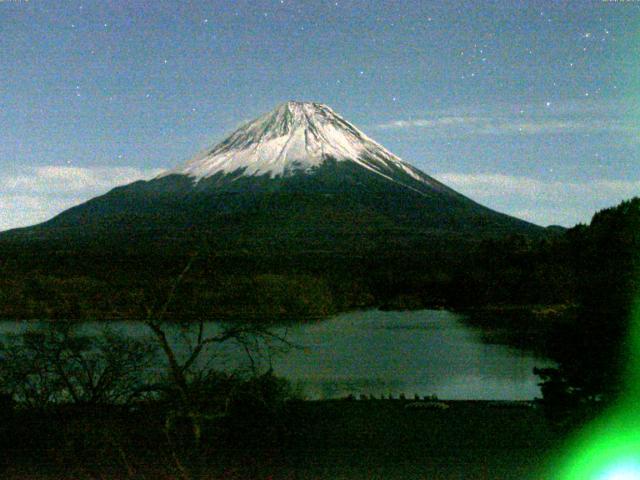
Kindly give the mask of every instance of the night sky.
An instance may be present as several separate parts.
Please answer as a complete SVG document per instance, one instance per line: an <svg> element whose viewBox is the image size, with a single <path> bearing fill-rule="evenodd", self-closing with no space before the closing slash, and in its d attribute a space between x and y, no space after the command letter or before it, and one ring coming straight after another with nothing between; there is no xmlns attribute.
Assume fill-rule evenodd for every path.
<svg viewBox="0 0 640 480"><path fill-rule="evenodd" d="M36 223L120 184L147 177L184 161L206 146L215 144L236 127L288 100L317 101L328 105L401 158L487 206L543 225L588 222L594 211L640 194L640 128L639 121L640 1L401 1L148 1L0 0L0 230Z"/></svg>

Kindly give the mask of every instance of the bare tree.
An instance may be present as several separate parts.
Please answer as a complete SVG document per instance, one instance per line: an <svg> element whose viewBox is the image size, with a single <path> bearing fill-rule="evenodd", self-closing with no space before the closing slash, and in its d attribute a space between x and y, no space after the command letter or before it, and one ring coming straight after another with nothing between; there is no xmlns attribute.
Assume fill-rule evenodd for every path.
<svg viewBox="0 0 640 480"><path fill-rule="evenodd" d="M10 335L0 347L0 380L5 389L20 403L32 408L41 408L58 403L107 404L127 403L145 381L145 369L151 365L156 347L148 341L124 336L106 328L94 335L80 332L80 325L72 322L55 321L43 323L20 334Z"/></svg>
<svg viewBox="0 0 640 480"><path fill-rule="evenodd" d="M200 400L200 386L215 377L215 371L202 365L202 361L209 357L208 347L235 341L246 353L251 371L254 376L259 374L256 359L266 345L268 351L274 347L279 350L289 348L293 345L286 339L286 335L278 335L265 326L255 322L243 322L221 323L215 332L207 332L206 324L210 319L202 317L181 326L190 334L187 352L178 352L169 337L169 325L166 318L169 307L175 299L179 288L192 267L193 257L173 283L165 301L159 308L147 307L144 322L155 338L166 360L167 374L171 390L175 395L175 411L167 416L164 430L171 445L171 432L175 429L177 420L188 420L191 439L189 450L197 460L201 444L204 419L212 417L204 412ZM230 373L226 379L227 389L221 412L213 416L223 416L228 412L230 400L238 384ZM195 476L181 459L176 444L171 446L175 462L184 480Z"/></svg>

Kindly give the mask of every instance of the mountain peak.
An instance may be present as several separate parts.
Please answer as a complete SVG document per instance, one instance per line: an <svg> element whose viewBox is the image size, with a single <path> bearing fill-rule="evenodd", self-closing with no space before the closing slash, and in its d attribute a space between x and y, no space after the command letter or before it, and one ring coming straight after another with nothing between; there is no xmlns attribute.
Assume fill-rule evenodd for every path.
<svg viewBox="0 0 640 480"><path fill-rule="evenodd" d="M325 111L330 111L334 113L327 105L317 102L301 101L291 100L280 104L276 107L272 113L283 111L287 111L293 115L300 116L304 114L311 115Z"/></svg>
<svg viewBox="0 0 640 480"><path fill-rule="evenodd" d="M290 100L277 106L276 110L284 108L291 110L301 109L304 108L308 109L312 109L329 108L324 104L316 102L302 101Z"/></svg>
<svg viewBox="0 0 640 480"><path fill-rule="evenodd" d="M215 175L252 176L285 177L300 173L310 173L329 160L340 162L348 161L393 181L394 172L401 171L416 181L432 184L433 180L392 154L324 104L312 102L289 101L279 105L272 111L242 126L218 144L200 153L183 165L167 172L161 176L173 174L186 175L198 181Z"/></svg>

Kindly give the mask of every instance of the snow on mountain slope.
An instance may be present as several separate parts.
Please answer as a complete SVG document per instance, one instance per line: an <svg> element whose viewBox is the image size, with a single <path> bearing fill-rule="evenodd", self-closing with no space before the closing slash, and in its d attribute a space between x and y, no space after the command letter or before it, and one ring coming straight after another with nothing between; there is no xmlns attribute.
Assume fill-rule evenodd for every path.
<svg viewBox="0 0 640 480"><path fill-rule="evenodd" d="M247 176L287 177L299 172L309 173L329 159L340 162L350 161L393 182L402 184L408 188L416 190L397 177L399 172L440 191L444 186L400 159L345 120L324 104L292 101L280 105L273 111L241 127L220 143L194 157L184 165L163 173L160 177L173 174L186 175L197 181L220 173Z"/></svg>

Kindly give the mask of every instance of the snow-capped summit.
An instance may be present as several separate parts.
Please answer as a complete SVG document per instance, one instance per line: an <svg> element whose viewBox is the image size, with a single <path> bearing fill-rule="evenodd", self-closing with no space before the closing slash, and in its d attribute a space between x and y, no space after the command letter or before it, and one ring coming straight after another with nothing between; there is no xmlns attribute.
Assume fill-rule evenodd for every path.
<svg viewBox="0 0 640 480"><path fill-rule="evenodd" d="M240 176L250 176L287 177L299 172L311 172L328 160L353 162L370 171L398 183L395 173L401 171L418 181L434 187L437 183L378 144L327 106L319 103L290 101L280 105L274 110L244 125L218 144L200 153L183 165L160 175L165 176L173 174L186 175L198 181L218 174Z"/></svg>

